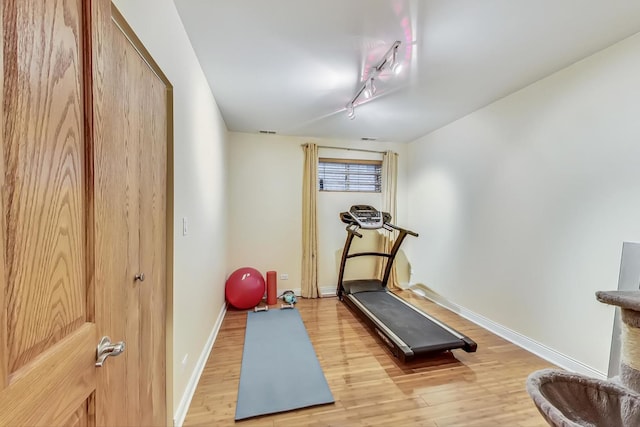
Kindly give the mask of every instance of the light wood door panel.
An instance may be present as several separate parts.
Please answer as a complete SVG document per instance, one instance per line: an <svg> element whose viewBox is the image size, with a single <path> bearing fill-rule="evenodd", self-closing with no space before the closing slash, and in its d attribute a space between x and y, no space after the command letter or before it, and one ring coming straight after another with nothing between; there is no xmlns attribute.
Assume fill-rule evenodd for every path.
<svg viewBox="0 0 640 427"><path fill-rule="evenodd" d="M6 193L5 182L4 135L4 123L6 119L4 112L4 40L0 45L0 94L2 94L2 103L0 103L0 325L6 325L6 310L5 299L6 279L5 256L4 252L5 242L5 233L6 225L4 203L4 196ZM8 382L7 363L7 344L6 340L7 330L5 326L0 326L0 391L4 390ZM0 33L4 39L4 0L0 0Z"/></svg>
<svg viewBox="0 0 640 427"><path fill-rule="evenodd" d="M63 423L64 426L69 427L88 427L89 425L88 406L91 402L83 402L83 404L79 407L77 411L73 413L69 419Z"/></svg>
<svg viewBox="0 0 640 427"><path fill-rule="evenodd" d="M45 351L28 365L22 368L13 376L9 385L0 394L0 426L63 426L81 408L87 408L89 399L96 387L95 367L96 329L94 324L87 323ZM89 418L89 411L84 417Z"/></svg>
<svg viewBox="0 0 640 427"><path fill-rule="evenodd" d="M129 415L135 415L136 400L130 399L128 380L136 381L134 369L130 364L131 355L139 351L134 341L127 336L126 325L136 328L136 320L131 318L131 307L137 305L137 295L132 293L134 271L131 263L137 259L137 203L135 199L138 193L137 181L131 182L132 164L137 164L137 151L131 148L132 142L125 139L120 117L126 117L125 107L119 100L127 93L117 82L116 77L127 72L118 56L112 42L111 6L109 2L93 3L92 17L95 22L93 37L93 63L94 84L93 93L94 176L95 186L94 197L95 291L96 297L95 318L101 334L108 336L114 341L125 341L126 347L124 353L108 363L97 372L97 387L95 397L96 426L137 425Z"/></svg>
<svg viewBox="0 0 640 427"><path fill-rule="evenodd" d="M110 118L104 122L107 126L96 129L95 171L96 179L95 206L96 252L96 289L97 295L96 320L104 334L115 340L125 340L126 350L115 362L99 373L99 385L97 395L97 424L106 426L137 425L139 402L138 394L137 367L141 350L139 344L139 285L133 278L138 273L139 247L139 202L140 192L138 175L139 159L138 140L134 134L139 126L140 116L137 104L136 76L129 77L132 71L129 59L113 29L109 27L109 42L101 47L106 54L100 61L105 76L104 89L100 91L102 98L96 100L96 106L102 115Z"/></svg>
<svg viewBox="0 0 640 427"><path fill-rule="evenodd" d="M82 6L80 0L46 2L31 0L16 2L5 10L8 19L15 23L16 33L5 38L5 59L7 63L5 78L6 123L4 144L6 165L5 208L7 227L5 238L5 254L7 265L7 336L9 373L15 371L84 323L86 294L84 245L85 229L84 206L84 139L82 90L83 80L80 46Z"/></svg>
<svg viewBox="0 0 640 427"><path fill-rule="evenodd" d="M165 210L166 206L167 100L167 87L146 63L139 66L142 81L147 82L141 89L143 98L140 111L143 117L140 130L140 186L145 189L140 194L140 270L146 274L145 280L140 286L140 347L145 350L140 361L140 401L143 406L141 425L160 425L164 423L165 403L165 354L166 268L166 219Z"/></svg>
<svg viewBox="0 0 640 427"><path fill-rule="evenodd" d="M2 22L2 142L1 147L2 195L0 207L2 213L0 273L0 306L2 319L0 337L0 426L64 425L75 416L90 423L92 396L96 388L95 363L97 336L89 301L92 294L87 252L92 250L86 243L91 237L87 227L87 215L92 187L87 177L86 153L91 150L91 141L86 140L84 86L90 84L91 73L85 73L84 36L87 30L82 0L3 0L1 4Z"/></svg>
<svg viewBox="0 0 640 427"><path fill-rule="evenodd" d="M104 47L109 60L97 63L106 79L100 84L110 89L95 92L101 94L95 105L99 115L109 115L109 129L95 128L99 134L96 144L96 287L97 295L96 320L114 339L126 341L127 349L118 361L99 374L96 407L97 425L164 425L166 421L166 392L165 387L166 357L165 327L166 317L166 211L167 87L149 63L149 55L114 7L108 46ZM144 281L134 280L135 274L144 274ZM113 388L120 391L116 394L109 392Z"/></svg>
<svg viewBox="0 0 640 427"><path fill-rule="evenodd" d="M140 215L141 220L140 235L141 253L140 262L141 270L146 276L145 282L140 285L140 346L145 352L140 365L140 400L148 410L142 412L141 425L159 425L164 423L165 401L165 378L162 374L166 371L165 360L165 320L166 304L165 300L166 220L165 210L166 202L166 141L167 89L149 67L141 67L143 81L147 82L141 112L146 119L141 129L140 160L140 182L145 191L141 192Z"/></svg>

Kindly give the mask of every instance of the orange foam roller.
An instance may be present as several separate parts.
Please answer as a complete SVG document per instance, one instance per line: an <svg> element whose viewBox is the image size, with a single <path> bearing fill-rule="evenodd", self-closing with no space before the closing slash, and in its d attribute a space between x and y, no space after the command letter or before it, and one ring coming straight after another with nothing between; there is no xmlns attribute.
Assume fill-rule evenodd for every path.
<svg viewBox="0 0 640 427"><path fill-rule="evenodd" d="M269 271L266 273L267 279L267 304L269 305L276 304L277 300L277 271Z"/></svg>

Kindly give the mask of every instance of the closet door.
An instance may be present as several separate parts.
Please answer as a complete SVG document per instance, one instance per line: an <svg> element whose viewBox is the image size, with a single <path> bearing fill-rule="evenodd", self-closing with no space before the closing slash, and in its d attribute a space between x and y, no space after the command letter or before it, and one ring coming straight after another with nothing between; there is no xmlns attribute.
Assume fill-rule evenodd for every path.
<svg viewBox="0 0 640 427"><path fill-rule="evenodd" d="M96 184L95 213L96 253L96 322L101 333L126 342L126 351L115 362L99 373L96 404L97 424L108 426L132 425L141 426L164 425L166 421L166 346L165 335L166 313L166 195L168 86L156 65L119 13L112 7L107 42L102 44L95 65L103 80L96 82L96 116L106 118L96 122L95 173Z"/></svg>
<svg viewBox="0 0 640 427"><path fill-rule="evenodd" d="M148 65L143 68L141 77L145 82L141 113L145 118L140 130L140 143L139 147L140 169L140 249L139 267L145 278L139 289L141 348L146 352L140 364L141 403L151 410L142 413L141 425L161 425L165 420L165 409L166 335L165 330L166 316L166 206L167 144L167 86L153 72Z"/></svg>
<svg viewBox="0 0 640 427"><path fill-rule="evenodd" d="M92 279L93 258L91 218L93 185L88 172L92 149L85 125L86 114L85 89L91 85L90 72L85 72L83 48L88 31L84 23L83 1L79 0L2 0L0 4L3 40L2 49L2 143L0 147L0 181L2 194L0 204L0 426L66 425L73 426L93 425L97 335L94 319L94 305Z"/></svg>
<svg viewBox="0 0 640 427"><path fill-rule="evenodd" d="M139 269L139 204L140 190L139 175L140 155L138 134L143 118L139 105L138 74L135 65L136 54L123 48L125 42L115 37L115 32L109 27L105 37L105 43L100 46L100 63L109 67L99 74L104 75L103 87L98 88L95 101L100 121L96 123L95 170L96 181L95 204L96 262L96 321L100 333L126 344L125 352L98 373L97 408L97 422L99 426L141 425L138 421L140 412L139 379L138 365L142 357L139 328L140 321L139 304L140 287L145 284L136 279Z"/></svg>

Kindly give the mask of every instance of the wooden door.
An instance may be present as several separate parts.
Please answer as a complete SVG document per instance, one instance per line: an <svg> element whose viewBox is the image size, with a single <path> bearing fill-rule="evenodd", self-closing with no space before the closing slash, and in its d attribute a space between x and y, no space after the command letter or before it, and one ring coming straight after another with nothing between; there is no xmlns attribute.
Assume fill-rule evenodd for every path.
<svg viewBox="0 0 640 427"><path fill-rule="evenodd" d="M116 9L112 7L108 41L101 46L103 54L95 64L103 80L96 82L96 116L110 119L96 122L95 178L96 288L96 321L101 331L115 339L125 341L127 348L118 361L99 372L96 404L97 424L109 426L127 425L142 426L164 425L166 421L166 361L165 332L166 310L166 190L168 105L170 85L160 70ZM135 279L143 274L145 279Z"/></svg>
<svg viewBox="0 0 640 427"><path fill-rule="evenodd" d="M89 175L92 148L86 125L90 116L85 99L86 90L91 87L91 72L85 69L87 28L82 0L4 0L0 2L2 17L2 141L0 152L0 179L2 196L0 208L0 426L81 426L94 424L94 400L96 385L96 346L98 339L94 317L93 284L93 228L88 226L91 220L93 186Z"/></svg>
<svg viewBox="0 0 640 427"><path fill-rule="evenodd" d="M142 64L138 58L141 80L147 83L141 85L141 114L145 119L138 131L140 135L139 155L140 163L140 205L139 209L140 225L140 256L139 261L140 271L145 274L145 281L140 283L139 295L140 319L140 337L141 357L139 361L140 383L140 400L143 410L141 414L140 425L160 425L166 421L166 379L166 330L166 202L167 152L167 130L168 88L148 64Z"/></svg>

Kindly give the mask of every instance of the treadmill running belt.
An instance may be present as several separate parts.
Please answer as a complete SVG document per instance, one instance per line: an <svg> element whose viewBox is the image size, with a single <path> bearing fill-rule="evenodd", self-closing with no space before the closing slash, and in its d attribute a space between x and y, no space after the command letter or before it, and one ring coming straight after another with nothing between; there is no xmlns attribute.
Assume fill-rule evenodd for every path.
<svg viewBox="0 0 640 427"><path fill-rule="evenodd" d="M457 337L409 307L385 291L372 291L370 292L361 292L351 295L361 303L387 327L400 338L416 353L445 350L464 347L464 342Z"/></svg>

